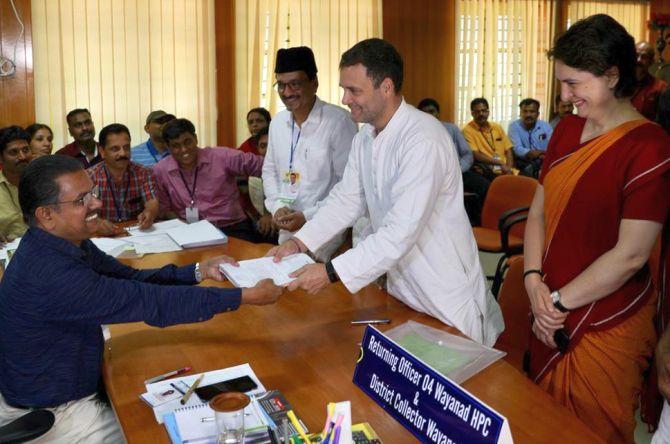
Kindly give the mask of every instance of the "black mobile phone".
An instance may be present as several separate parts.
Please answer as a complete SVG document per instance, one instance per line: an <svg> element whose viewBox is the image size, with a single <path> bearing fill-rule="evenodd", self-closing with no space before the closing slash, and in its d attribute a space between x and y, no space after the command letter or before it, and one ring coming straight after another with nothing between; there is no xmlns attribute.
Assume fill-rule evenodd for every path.
<svg viewBox="0 0 670 444"><path fill-rule="evenodd" d="M243 376L241 377L196 388L195 392L202 401L209 401L215 396L221 393L232 392L247 392L257 388L257 384L248 376Z"/></svg>
<svg viewBox="0 0 670 444"><path fill-rule="evenodd" d="M565 354L567 351L569 346L570 338L565 329L560 329L555 331L554 336L554 341L556 344L558 349L561 354Z"/></svg>

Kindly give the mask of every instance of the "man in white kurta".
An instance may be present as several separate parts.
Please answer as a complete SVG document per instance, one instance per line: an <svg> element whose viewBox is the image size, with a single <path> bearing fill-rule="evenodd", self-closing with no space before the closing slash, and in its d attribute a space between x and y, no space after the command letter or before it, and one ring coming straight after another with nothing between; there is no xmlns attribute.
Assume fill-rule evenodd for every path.
<svg viewBox="0 0 670 444"><path fill-rule="evenodd" d="M341 179L351 146L352 140L358 129L346 110L322 101L316 95L318 83L313 55L309 47L279 49L275 69L278 93L287 107L273 118L269 128L269 141L262 172L266 208L272 213L279 228L279 243L284 242L316 212L318 202L324 199L336 183ZM315 252L319 259L327 261L344 239L340 233Z"/></svg>
<svg viewBox="0 0 670 444"><path fill-rule="evenodd" d="M492 346L503 328L502 314L498 305L486 287L476 245L463 203L463 186L456 152L445 129L437 120L405 103L399 92L402 81L402 63L400 56L390 44L380 39L370 39L359 43L343 55L340 67L340 83L344 90L343 102L350 107L354 120L366 123L356 135L343 177L310 220L290 240L271 251L277 259L300 250L316 250L342 229L352 225L369 210L372 232L356 246L326 264L309 265L297 271L289 289L302 288L313 293L339 278L350 292L357 292L386 272L388 292L414 309L429 314L454 327L480 343ZM400 79L386 76L383 65L398 58L399 68L387 70Z"/></svg>

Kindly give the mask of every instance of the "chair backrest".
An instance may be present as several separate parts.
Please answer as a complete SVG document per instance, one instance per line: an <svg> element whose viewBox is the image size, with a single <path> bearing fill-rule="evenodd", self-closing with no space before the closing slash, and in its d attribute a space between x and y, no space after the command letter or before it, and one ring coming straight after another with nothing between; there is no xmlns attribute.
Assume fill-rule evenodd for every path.
<svg viewBox="0 0 670 444"><path fill-rule="evenodd" d="M530 303L523 281L523 255L517 255L507 260L508 268L498 296L498 302L501 308L505 324L505 329L498 339L495 347L507 353L506 360L523 372L523 356L528 346L529 336L531 332L531 327L529 319Z"/></svg>
<svg viewBox="0 0 670 444"><path fill-rule="evenodd" d="M502 213L511 209L521 207L529 207L532 202L538 183L536 179L524 176L504 175L494 179L490 186L482 210L481 227L498 230L498 222ZM525 224L521 223L512 228L511 234L522 238Z"/></svg>

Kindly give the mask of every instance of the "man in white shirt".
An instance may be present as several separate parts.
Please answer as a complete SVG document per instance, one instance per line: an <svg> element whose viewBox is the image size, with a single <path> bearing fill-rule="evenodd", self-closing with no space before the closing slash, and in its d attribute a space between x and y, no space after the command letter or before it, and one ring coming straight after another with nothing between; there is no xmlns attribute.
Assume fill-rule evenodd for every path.
<svg viewBox="0 0 670 444"><path fill-rule="evenodd" d="M312 51L306 46L278 50L275 67L276 81L275 86L286 110L279 113L272 119L269 129L269 142L262 172L266 208L273 214L273 220L280 229L279 242L285 241L308 220L313 216L317 208L317 203L325 198L336 183L341 180L357 127L346 110L322 101L316 96L318 86L317 69ZM338 235L315 252L318 259L327 260L342 242L342 236Z"/></svg>
<svg viewBox="0 0 670 444"><path fill-rule="evenodd" d="M350 156L342 180L337 184L312 218L288 241L270 251L276 260L293 253L317 249L342 229L350 226L368 210L373 232L356 246L326 264L311 264L296 271L289 289L301 288L313 294L339 278L350 292L357 292L386 272L389 293L416 310L429 314L454 327L478 342L491 346L504 328L500 308L486 287L476 245L463 203L463 186L456 151L443 126L437 120L407 104L400 93L403 76L402 58L391 44L381 39L369 39L358 43L342 55L340 66L340 86L344 89L343 103L349 106L353 120L365 124L354 139Z"/></svg>

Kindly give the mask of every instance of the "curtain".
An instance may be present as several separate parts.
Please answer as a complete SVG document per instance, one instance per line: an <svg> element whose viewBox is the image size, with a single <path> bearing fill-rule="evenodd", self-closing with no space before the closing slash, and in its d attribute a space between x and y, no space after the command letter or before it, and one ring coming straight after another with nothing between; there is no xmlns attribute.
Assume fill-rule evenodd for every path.
<svg viewBox="0 0 670 444"><path fill-rule="evenodd" d="M382 36L381 0L331 0L327 2L307 0L236 0L236 49L235 53L236 63L236 133L239 144L249 136L245 117L249 109L260 106L267 108L273 115L284 108L272 85L275 81L274 68L277 49L298 46L309 46L314 52L318 70L319 88L317 93L322 100L335 104L340 104L341 94L339 87L339 60L342 53L359 41L368 38Z"/></svg>
<svg viewBox="0 0 670 444"><path fill-rule="evenodd" d="M646 0L571 0L568 4L568 27L579 19L587 17L594 14L603 13L611 16L625 27L631 35L635 38L636 42L649 39L649 30L647 26L647 21L650 16L650 2Z"/></svg>
<svg viewBox="0 0 670 444"><path fill-rule="evenodd" d="M556 13L556 2L552 0L459 0L457 4L457 62L456 123L461 126L471 120L469 103L476 97L485 97L489 102L491 112L489 120L499 123L506 129L509 123L519 117L518 103L525 98L530 97L541 101L540 118L546 121L552 100L551 75L553 68L546 56L546 51L550 48L555 28L553 17Z"/></svg>
<svg viewBox="0 0 670 444"><path fill-rule="evenodd" d="M54 132L54 149L58 149L69 141L65 116L73 108L89 108L98 132L109 123L122 123L129 127L133 146L148 138L143 129L148 112L159 109L194 122L201 146L215 145L216 139L216 111L214 0L33 0L32 11L36 120L51 126Z"/></svg>

